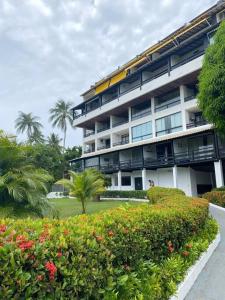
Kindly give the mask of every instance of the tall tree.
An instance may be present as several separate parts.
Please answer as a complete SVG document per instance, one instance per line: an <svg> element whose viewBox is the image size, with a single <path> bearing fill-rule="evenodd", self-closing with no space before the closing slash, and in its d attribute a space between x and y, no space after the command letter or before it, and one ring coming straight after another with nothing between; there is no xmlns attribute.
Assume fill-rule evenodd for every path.
<svg viewBox="0 0 225 300"><path fill-rule="evenodd" d="M63 149L65 149L66 137L68 126L74 127L73 126L73 121L72 106L72 102L66 102L63 100L58 100L55 105L55 107L50 109L50 122L52 122L53 127L57 127L61 130L63 131Z"/></svg>
<svg viewBox="0 0 225 300"><path fill-rule="evenodd" d="M55 148L60 149L60 143L62 140L57 134L53 133L52 133L48 136L47 141L48 145L50 145L50 146Z"/></svg>
<svg viewBox="0 0 225 300"><path fill-rule="evenodd" d="M15 126L17 130L18 133L26 133L28 140L30 140L35 133L40 132L41 132L42 125L39 121L39 117L31 115L33 114L31 113L27 113L27 114L21 111L19 113L19 117L17 118L15 122Z"/></svg>
<svg viewBox="0 0 225 300"><path fill-rule="evenodd" d="M39 129L37 130L35 129L29 138L28 141L31 144L43 144L45 141L44 135L42 133Z"/></svg>
<svg viewBox="0 0 225 300"><path fill-rule="evenodd" d="M213 38L213 42L208 48L206 52L204 60L203 65L199 78L199 89L198 100L199 106L203 112L204 117L211 123L214 124L219 133L225 136L225 21L223 21L220 26Z"/></svg>

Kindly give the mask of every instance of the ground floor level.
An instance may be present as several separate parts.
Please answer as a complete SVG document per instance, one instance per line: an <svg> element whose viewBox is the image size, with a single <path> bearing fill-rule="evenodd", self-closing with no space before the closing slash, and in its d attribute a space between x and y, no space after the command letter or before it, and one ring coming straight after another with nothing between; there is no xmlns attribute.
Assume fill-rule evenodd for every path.
<svg viewBox="0 0 225 300"><path fill-rule="evenodd" d="M174 166L166 168L160 168L153 170L149 170L145 168L140 170L130 171L120 171L107 175L110 179L110 183L109 190L146 190L153 186L170 187L179 188L183 190L187 195L194 196L200 195L210 190L215 187L219 187L224 185L224 163L221 159L219 161L203 163L201 164L189 166Z"/></svg>

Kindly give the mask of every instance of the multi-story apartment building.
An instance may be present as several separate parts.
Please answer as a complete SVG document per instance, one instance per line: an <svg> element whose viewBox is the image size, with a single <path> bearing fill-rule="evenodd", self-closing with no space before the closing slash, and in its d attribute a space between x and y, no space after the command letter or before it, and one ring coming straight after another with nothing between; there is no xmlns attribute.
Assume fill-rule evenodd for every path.
<svg viewBox="0 0 225 300"><path fill-rule="evenodd" d="M201 69L205 50L209 44L213 42L213 36L220 23L225 18L225 2L220 0L217 4L142 53L91 87L88 91L83 94L83 102L74 108L74 125L83 128L83 153L81 158L71 162L74 169L97 168L111 178L111 189L118 190L148 189L150 185L181 188L189 195L197 195L209 190L213 187L224 185L225 144L216 134L212 125L207 123L198 107L196 100L198 76Z"/></svg>

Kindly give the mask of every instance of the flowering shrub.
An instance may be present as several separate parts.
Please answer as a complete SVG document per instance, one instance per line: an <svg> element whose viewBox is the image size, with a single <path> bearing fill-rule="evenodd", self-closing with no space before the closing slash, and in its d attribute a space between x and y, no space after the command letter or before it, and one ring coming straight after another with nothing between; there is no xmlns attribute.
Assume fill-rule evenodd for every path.
<svg viewBox="0 0 225 300"><path fill-rule="evenodd" d="M132 206L117 208L97 214L88 216L84 215L63 220L38 219L34 220L29 219L19 220L6 219L0 221L0 299L116 299L111 296L118 292L118 299L130 299L120 297L120 286L124 285L129 275L140 269L140 264L149 261L155 264L159 264L172 255L183 252L182 257L188 257L191 250L191 243L186 241L195 236L204 228L208 218L208 203L205 199L191 198L179 194L171 198L167 197L164 201L154 205L143 204L138 206Z"/></svg>
<svg viewBox="0 0 225 300"><path fill-rule="evenodd" d="M170 188L160 187L156 186L158 187L153 187L148 190L147 195L147 196L151 203L155 203L158 202L166 197L170 196L170 197L175 195L179 195L184 196L185 194L183 191L177 188Z"/></svg>
<svg viewBox="0 0 225 300"><path fill-rule="evenodd" d="M202 196L204 198L208 200L209 202L225 208L225 192L223 191L221 191L217 190L219 191L214 191L206 193Z"/></svg>

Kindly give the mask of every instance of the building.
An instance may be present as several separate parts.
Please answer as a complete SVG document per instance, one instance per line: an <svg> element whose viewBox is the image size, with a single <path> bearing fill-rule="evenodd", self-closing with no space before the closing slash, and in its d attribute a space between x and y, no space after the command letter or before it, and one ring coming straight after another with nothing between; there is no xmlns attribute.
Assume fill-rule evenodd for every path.
<svg viewBox="0 0 225 300"><path fill-rule="evenodd" d="M94 85L83 94L83 102L73 108L74 116L74 125L83 128L83 153L80 159L71 161L72 167L77 170L82 170L86 168L97 168L111 178L111 189L118 190L148 189L150 185L181 188L189 195L197 195L209 190L213 187L224 185L225 143L218 138L214 131L213 126L205 121L197 105L197 79L201 68L205 50L209 44L213 42L213 36L220 23L225 18L225 2L220 0L217 4L142 53Z"/></svg>

